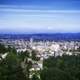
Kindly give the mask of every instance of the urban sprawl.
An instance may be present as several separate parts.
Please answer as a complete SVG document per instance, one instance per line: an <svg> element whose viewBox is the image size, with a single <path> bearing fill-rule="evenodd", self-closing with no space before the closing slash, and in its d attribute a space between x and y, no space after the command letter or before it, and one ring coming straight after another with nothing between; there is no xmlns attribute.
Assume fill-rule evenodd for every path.
<svg viewBox="0 0 80 80"><path fill-rule="evenodd" d="M5 46L6 47L11 46L9 47L14 47L17 51L18 52L22 52L20 51L25 52L26 50L30 52L33 50L36 52L36 57L40 58L39 59L38 61L32 61L33 62L33 65L31 69L30 70L30 71L39 70L43 68L43 61L44 59L48 59L50 57L54 56L54 57L58 56L67 55L73 55L74 54L75 55L80 54L80 50L79 52L80 48L80 42L76 41L57 41L59 42L51 41L34 41L34 40L32 37L29 41L22 39L18 39L14 40L10 39L2 39L0 40L0 44L4 44ZM2 56L5 57L6 57L7 53L6 53ZM31 58L27 59L31 61L31 59L29 59ZM30 55L32 55L31 53ZM30 76L31 78L31 75Z"/></svg>

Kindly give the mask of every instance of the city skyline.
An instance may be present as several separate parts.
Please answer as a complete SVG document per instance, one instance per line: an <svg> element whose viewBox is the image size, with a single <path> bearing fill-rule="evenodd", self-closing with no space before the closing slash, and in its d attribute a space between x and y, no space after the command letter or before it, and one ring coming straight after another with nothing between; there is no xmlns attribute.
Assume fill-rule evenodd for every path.
<svg viewBox="0 0 80 80"><path fill-rule="evenodd" d="M80 5L79 7L80 1L78 0L33 0L35 1L31 0L13 0L15 1L7 0L1 0L0 3L0 33L69 33L67 32L72 33L80 32Z"/></svg>

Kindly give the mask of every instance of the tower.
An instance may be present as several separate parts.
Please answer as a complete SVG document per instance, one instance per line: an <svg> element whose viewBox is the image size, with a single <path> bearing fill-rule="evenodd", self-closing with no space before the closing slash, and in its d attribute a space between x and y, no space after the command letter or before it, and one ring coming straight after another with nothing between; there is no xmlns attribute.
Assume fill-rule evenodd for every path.
<svg viewBox="0 0 80 80"><path fill-rule="evenodd" d="M30 45L32 48L33 44L33 38L30 38Z"/></svg>

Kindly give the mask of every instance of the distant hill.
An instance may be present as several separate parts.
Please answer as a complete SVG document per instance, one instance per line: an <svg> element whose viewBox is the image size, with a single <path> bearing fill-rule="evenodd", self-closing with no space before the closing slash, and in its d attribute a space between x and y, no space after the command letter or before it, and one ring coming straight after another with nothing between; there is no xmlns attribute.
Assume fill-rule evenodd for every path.
<svg viewBox="0 0 80 80"><path fill-rule="evenodd" d="M44 33L46 34L42 33L44 34L40 33L42 34L0 34L0 39L21 39L30 40L28 39L33 38L35 40L51 40L58 41L65 40L72 41L70 40L76 41L80 41L80 33L56 33L52 34Z"/></svg>

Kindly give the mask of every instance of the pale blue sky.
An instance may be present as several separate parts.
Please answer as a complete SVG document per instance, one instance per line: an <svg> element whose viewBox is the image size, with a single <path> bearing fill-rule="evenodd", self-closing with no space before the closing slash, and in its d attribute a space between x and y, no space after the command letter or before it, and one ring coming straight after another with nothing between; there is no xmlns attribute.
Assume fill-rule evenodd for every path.
<svg viewBox="0 0 80 80"><path fill-rule="evenodd" d="M80 5L79 7L80 1L74 0L68 1L70 0L60 0L60 3L58 2L59 0L57 0L55 3L55 0L51 1L53 0L48 1L50 0L45 1L47 0L40 0L42 1L38 0L39 1L35 0L34 1L30 0L30 1L25 0L21 1L23 0L18 1L20 0L15 0L12 2L10 2L10 0L7 1L3 0L0 4L0 33L49 33L70 32L80 32Z"/></svg>

